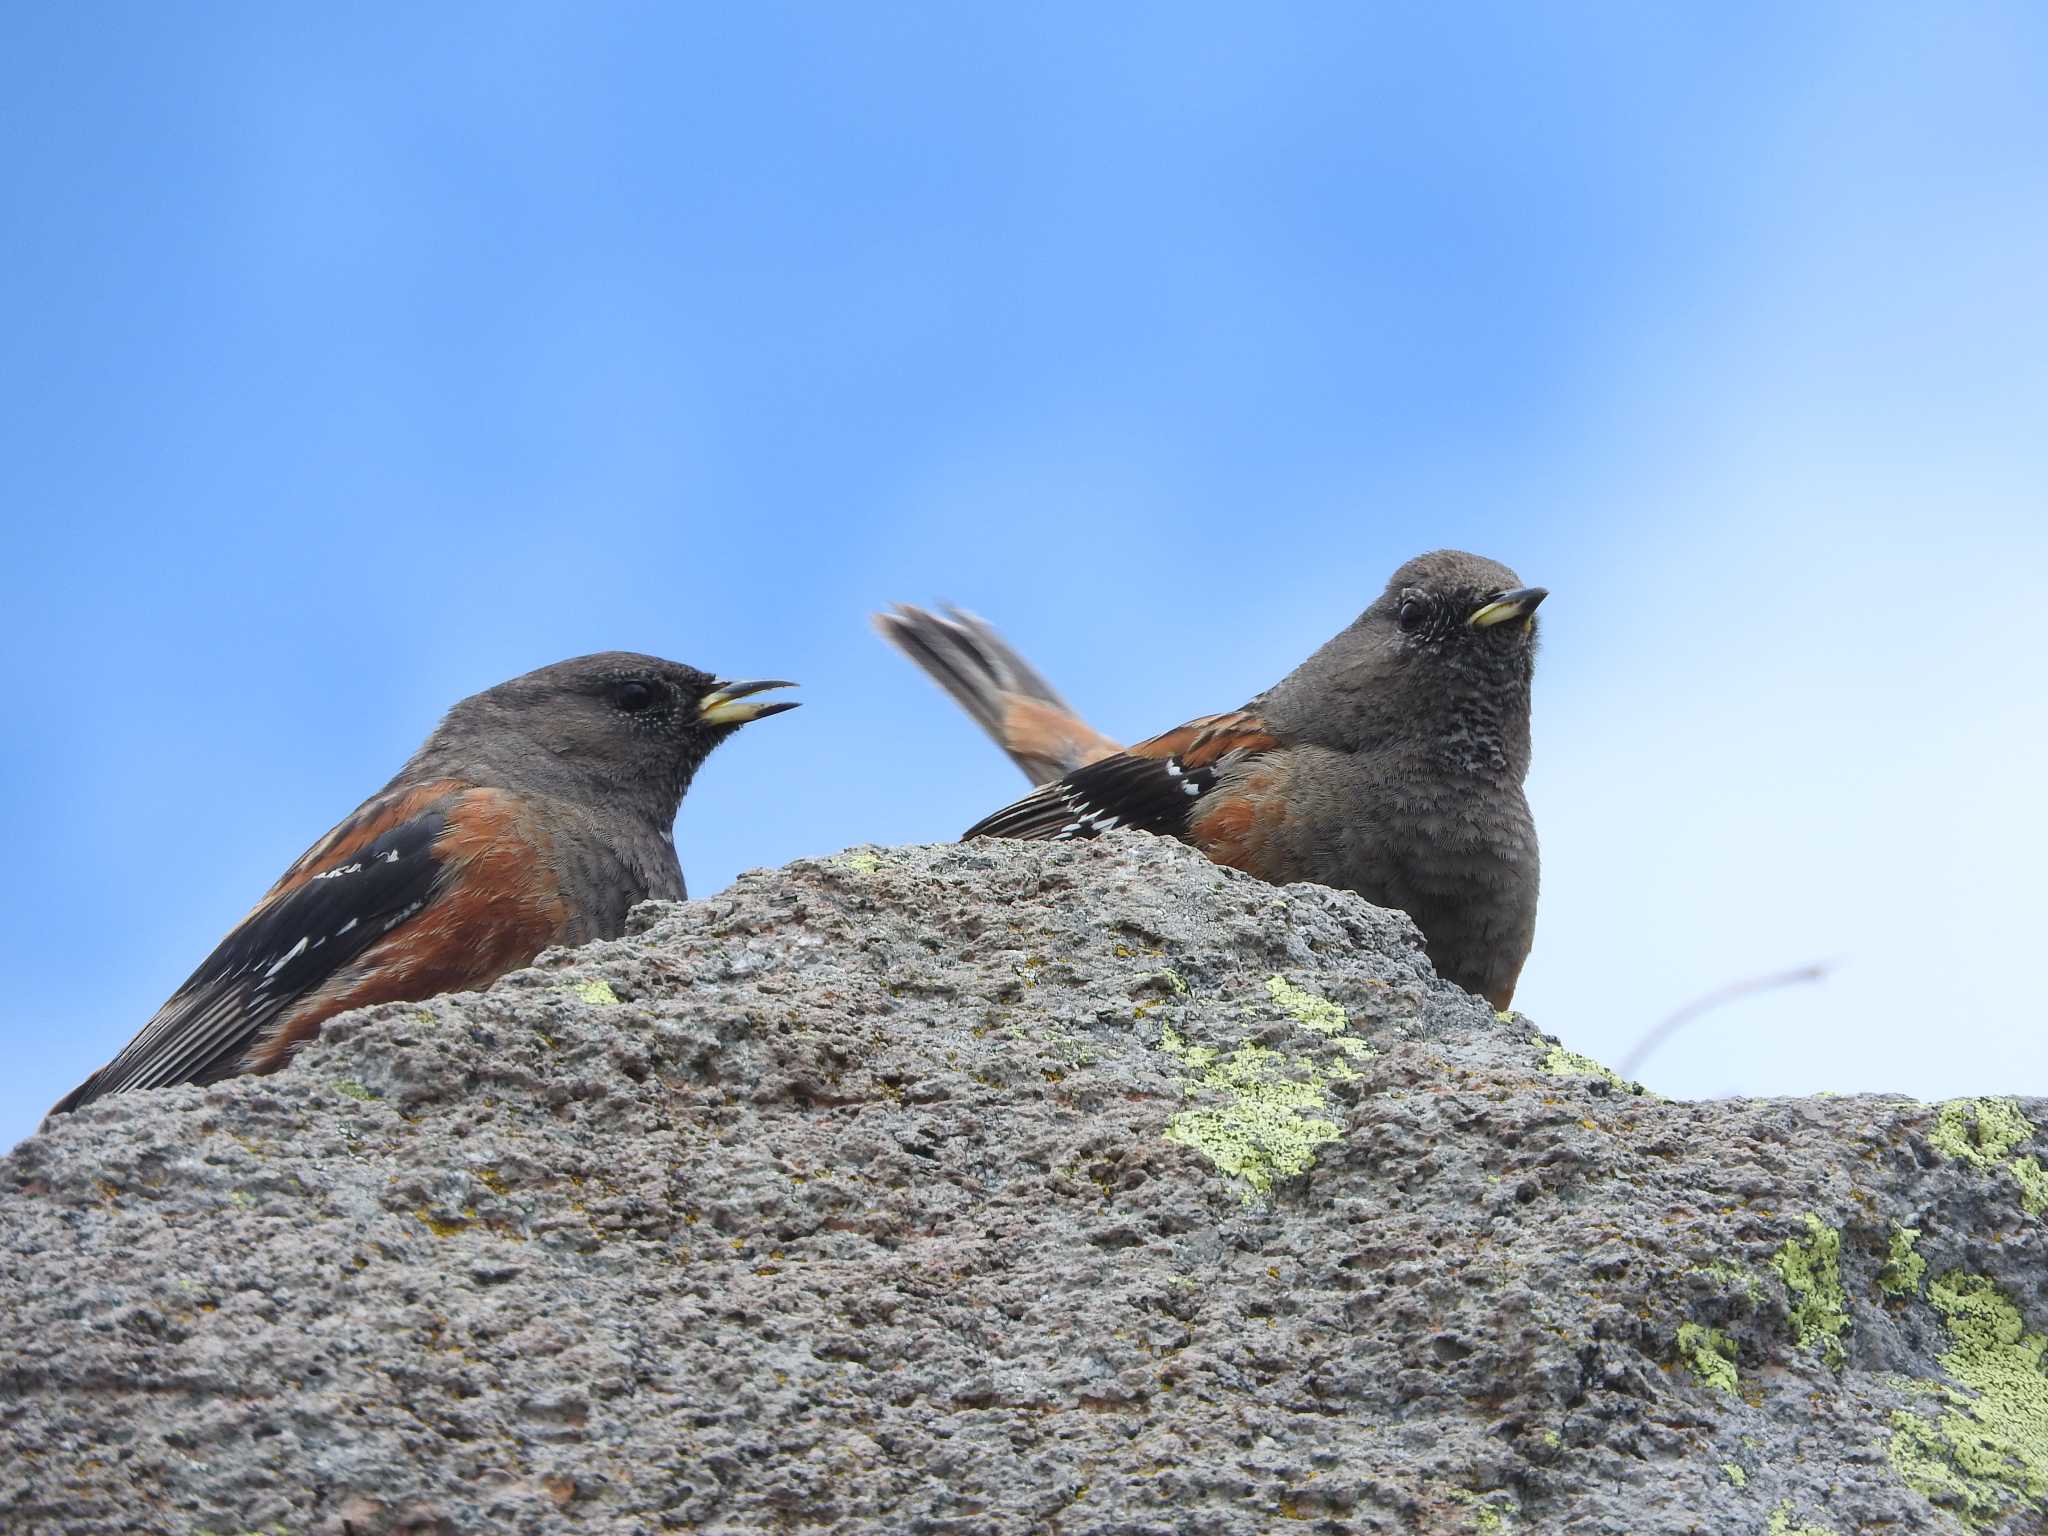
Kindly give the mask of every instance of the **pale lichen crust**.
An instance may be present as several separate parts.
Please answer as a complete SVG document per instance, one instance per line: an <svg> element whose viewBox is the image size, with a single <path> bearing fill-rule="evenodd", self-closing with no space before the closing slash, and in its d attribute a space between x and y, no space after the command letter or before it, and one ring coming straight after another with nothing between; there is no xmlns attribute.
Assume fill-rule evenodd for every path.
<svg viewBox="0 0 2048 1536"><path fill-rule="evenodd" d="M1345 1010L1329 1000L1290 982L1283 976L1273 975L1266 981L1266 989L1273 1002L1291 1015L1304 1026L1324 1035L1333 1036L1343 1033L1347 1029L1349 1021Z"/></svg>
<svg viewBox="0 0 2048 1536"><path fill-rule="evenodd" d="M1645 1093L1639 1084L1632 1083L1591 1057L1570 1051L1559 1045L1551 1045L1540 1065L1540 1070L1546 1075L1556 1077L1582 1077L1598 1079L1625 1093L1639 1095Z"/></svg>
<svg viewBox="0 0 2048 1536"><path fill-rule="evenodd" d="M1899 1477L1935 1504L1957 1509L1972 1524L1994 1524L2018 1510L2048 1512L2048 1376L2042 1368L2048 1337L2027 1330L2020 1311L1989 1277L1951 1270L1928 1286L1928 1300L1941 1313L1954 1347L1940 1358L1943 1368L1957 1385L1925 1384L1945 1405L1936 1419L1901 1409L1893 1413L1888 1456Z"/></svg>
<svg viewBox="0 0 2048 1536"><path fill-rule="evenodd" d="M1704 1275L1725 1285L1740 1287L1750 1308L1754 1308L1762 1299L1762 1285L1756 1274L1743 1265L1727 1260L1715 1260L1707 1265L1689 1267L1685 1273Z"/></svg>
<svg viewBox="0 0 2048 1536"><path fill-rule="evenodd" d="M1943 1154L1986 1170L2004 1163L2016 1147L2031 1138L2034 1128L2013 1099L1949 1100L1938 1107L1935 1127L1929 1134L1930 1144Z"/></svg>
<svg viewBox="0 0 2048 1536"><path fill-rule="evenodd" d="M1841 1338L1850 1321L1840 1274L1840 1232L1810 1213L1806 1217L1808 1240L1789 1239L1770 1261L1787 1288L1791 1325L1801 1346L1818 1343L1826 1363L1839 1367L1847 1357Z"/></svg>
<svg viewBox="0 0 2048 1536"><path fill-rule="evenodd" d="M2048 1172L2035 1157L2027 1156L2016 1158L2007 1165L2008 1171L2020 1185L2022 1208L2030 1215L2038 1216L2048 1211Z"/></svg>
<svg viewBox="0 0 2048 1536"><path fill-rule="evenodd" d="M1767 1536L1836 1536L1828 1527L1807 1523L1794 1523L1794 1512L1790 1499L1780 1502L1770 1517L1767 1529Z"/></svg>
<svg viewBox="0 0 2048 1536"><path fill-rule="evenodd" d="M2005 1097L1948 1101L1938 1107L1934 1128L1928 1133L1929 1144L1944 1155L1987 1172L2002 1168L2018 1183L2023 1210L2034 1217L2048 1211L2048 1172L2034 1155L2015 1156L2016 1149L2034 1137L2036 1128L2014 1100Z"/></svg>
<svg viewBox="0 0 2048 1536"><path fill-rule="evenodd" d="M1339 1136L1338 1126L1316 1112L1327 1109L1324 1076L1297 1058L1245 1041L1227 1056L1211 1047L1189 1045L1169 1026L1162 1032L1161 1047L1188 1067L1182 1089L1191 1096L1211 1096L1222 1102L1177 1112L1168 1126L1166 1139L1200 1152L1223 1173L1243 1179L1248 1187L1246 1201L1269 1192L1275 1179L1297 1176L1313 1165L1317 1148Z"/></svg>
<svg viewBox="0 0 2048 1536"><path fill-rule="evenodd" d="M1679 1326L1676 1339L1678 1355L1701 1385L1709 1389L1735 1394L1739 1391L1738 1347L1733 1339L1719 1329L1689 1322Z"/></svg>
<svg viewBox="0 0 2048 1536"><path fill-rule="evenodd" d="M1334 1053L1294 1054L1243 1039L1233 1051L1191 1044L1170 1025L1163 1029L1159 1046L1183 1066L1182 1091L1202 1103L1173 1115L1165 1138L1199 1152L1224 1174L1244 1181L1246 1203L1269 1192L1276 1180L1298 1176L1314 1165L1318 1149L1339 1136L1338 1126L1327 1115L1329 1086L1361 1076L1354 1064L1375 1054L1368 1044L1348 1034L1349 1018L1340 1006L1277 975L1266 981L1267 996L1291 1019L1317 1037L1316 1045Z"/></svg>
<svg viewBox="0 0 2048 1536"><path fill-rule="evenodd" d="M1917 1295L1926 1269L1926 1260L1914 1250L1921 1229L1907 1227L1894 1223L1886 1262L1879 1271L1878 1282L1880 1289L1890 1296L1905 1298Z"/></svg>
<svg viewBox="0 0 2048 1536"><path fill-rule="evenodd" d="M1489 1501L1488 1497L1465 1489L1453 1487L1446 1490L1451 1499L1467 1507L1473 1523L1471 1528L1476 1536L1503 1536L1511 1529L1510 1514L1514 1506L1505 1507Z"/></svg>

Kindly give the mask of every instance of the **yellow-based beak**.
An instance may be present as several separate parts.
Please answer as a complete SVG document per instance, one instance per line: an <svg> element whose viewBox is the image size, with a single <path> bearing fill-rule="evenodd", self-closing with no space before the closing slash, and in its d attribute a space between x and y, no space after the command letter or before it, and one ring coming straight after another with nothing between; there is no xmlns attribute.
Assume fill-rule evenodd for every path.
<svg viewBox="0 0 2048 1536"><path fill-rule="evenodd" d="M1484 629L1505 621L1528 618L1548 595L1547 589L1536 587L1526 587L1499 593L1473 612L1466 621L1469 627Z"/></svg>
<svg viewBox="0 0 2048 1536"><path fill-rule="evenodd" d="M788 681L765 680L742 682L721 681L713 684L712 690L700 699L699 716L702 721L716 725L742 725L763 717L796 708L800 701L758 702L748 697L766 690L796 686Z"/></svg>

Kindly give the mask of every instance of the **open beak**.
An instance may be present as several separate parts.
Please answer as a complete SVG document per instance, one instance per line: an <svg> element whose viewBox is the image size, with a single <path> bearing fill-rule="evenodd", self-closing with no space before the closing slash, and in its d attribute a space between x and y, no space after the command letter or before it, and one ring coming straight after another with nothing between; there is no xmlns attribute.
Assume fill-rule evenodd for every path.
<svg viewBox="0 0 2048 1536"><path fill-rule="evenodd" d="M796 686L788 681L765 680L742 682L719 681L713 684L712 690L700 699L699 718L708 724L737 726L798 707L798 701L757 702L748 697L766 690Z"/></svg>
<svg viewBox="0 0 2048 1536"><path fill-rule="evenodd" d="M1539 587L1527 587L1501 592L1473 612L1466 621L1469 627L1484 629L1505 621L1529 618L1548 595L1547 589Z"/></svg>

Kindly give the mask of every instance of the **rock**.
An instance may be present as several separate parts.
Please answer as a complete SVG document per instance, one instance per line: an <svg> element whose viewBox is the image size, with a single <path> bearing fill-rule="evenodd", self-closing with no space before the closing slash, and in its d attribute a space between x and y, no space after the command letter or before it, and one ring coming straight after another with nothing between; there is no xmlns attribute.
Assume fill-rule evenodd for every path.
<svg viewBox="0 0 2048 1536"><path fill-rule="evenodd" d="M749 876L711 901L642 908L625 939L548 957L487 992L348 1015L282 1075L108 1099L21 1144L0 1175L0 1526L21 1532L859 1531L1254 1532L2040 1532L2048 1499L2048 1268L2040 1100L1923 1105L1899 1097L1666 1103L1433 977L1407 919L1317 887L1268 888L1162 841L1124 834L1094 844L868 849Z"/></svg>

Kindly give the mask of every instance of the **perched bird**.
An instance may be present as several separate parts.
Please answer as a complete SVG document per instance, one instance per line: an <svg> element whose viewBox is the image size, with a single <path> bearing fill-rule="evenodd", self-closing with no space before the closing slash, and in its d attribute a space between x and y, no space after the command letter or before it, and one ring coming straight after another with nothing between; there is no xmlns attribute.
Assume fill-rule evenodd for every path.
<svg viewBox="0 0 2048 1536"><path fill-rule="evenodd" d="M672 826L694 772L716 746L747 722L796 707L794 702L757 703L752 696L787 682L723 682L687 666L639 654L608 651L541 668L458 702L392 781L302 855L120 1053L52 1108L65 1113L111 1093L275 1071L332 1016L350 1008L480 988L534 959L545 947L618 936L635 902L686 896Z"/></svg>
<svg viewBox="0 0 2048 1536"><path fill-rule="evenodd" d="M1438 973L1506 1010L1533 939L1539 880L1538 840L1522 788L1530 757L1530 696L1537 637L1534 613L1547 594L1492 560L1440 550L1406 562L1365 612L1288 676L1239 710L1200 718L1124 749L1088 727L985 622L956 610L942 615L902 606L876 620L883 633L954 695L1041 788L977 823L963 835L1049 840L1090 837L1120 825L1177 837L1223 863L1276 883L1306 881L1349 890L1414 918Z"/></svg>

